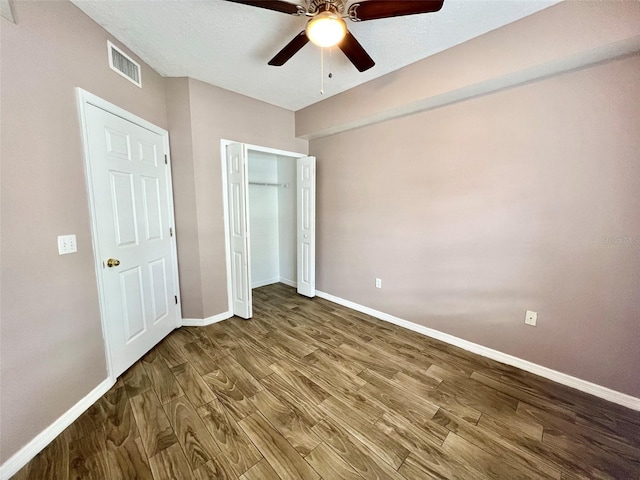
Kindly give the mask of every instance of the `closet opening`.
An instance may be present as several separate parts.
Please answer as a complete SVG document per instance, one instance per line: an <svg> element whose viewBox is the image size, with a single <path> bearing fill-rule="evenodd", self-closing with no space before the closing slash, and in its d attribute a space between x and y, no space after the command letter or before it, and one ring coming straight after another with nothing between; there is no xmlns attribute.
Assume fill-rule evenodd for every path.
<svg viewBox="0 0 640 480"><path fill-rule="evenodd" d="M315 158L296 153L239 143L223 142L223 188L226 206L225 224L227 249L227 271L230 313L247 319L252 317L252 289L275 283L281 283L298 288L298 293L311 297L315 296Z"/></svg>
<svg viewBox="0 0 640 480"><path fill-rule="evenodd" d="M251 250L251 289L279 282L297 288L296 215L296 159L289 157L248 150L248 203Z"/></svg>

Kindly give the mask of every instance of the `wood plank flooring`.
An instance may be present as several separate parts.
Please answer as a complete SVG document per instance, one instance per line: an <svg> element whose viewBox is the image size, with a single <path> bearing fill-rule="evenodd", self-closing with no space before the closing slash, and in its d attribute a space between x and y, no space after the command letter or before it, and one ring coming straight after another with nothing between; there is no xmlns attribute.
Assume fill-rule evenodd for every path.
<svg viewBox="0 0 640 480"><path fill-rule="evenodd" d="M235 318L206 327L184 327L175 331L120 378L113 388L19 472L15 479L224 479L228 480L359 479L411 480L436 478L457 479L640 479L640 412L633 411L322 300L298 296L292 288L278 284L254 290L254 319L247 321Z"/></svg>

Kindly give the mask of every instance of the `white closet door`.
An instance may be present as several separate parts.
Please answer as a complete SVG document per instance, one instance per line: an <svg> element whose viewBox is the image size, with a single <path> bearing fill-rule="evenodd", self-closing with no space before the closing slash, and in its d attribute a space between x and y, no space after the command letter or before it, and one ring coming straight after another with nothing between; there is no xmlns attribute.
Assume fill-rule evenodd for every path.
<svg viewBox="0 0 640 480"><path fill-rule="evenodd" d="M297 290L299 294L311 297L315 297L315 214L316 192L316 157L305 157L297 159Z"/></svg>
<svg viewBox="0 0 640 480"><path fill-rule="evenodd" d="M249 228L248 220L249 216L247 196L247 147L243 144L232 144L227 147L228 202L229 210L230 241L233 314L247 319L252 317Z"/></svg>

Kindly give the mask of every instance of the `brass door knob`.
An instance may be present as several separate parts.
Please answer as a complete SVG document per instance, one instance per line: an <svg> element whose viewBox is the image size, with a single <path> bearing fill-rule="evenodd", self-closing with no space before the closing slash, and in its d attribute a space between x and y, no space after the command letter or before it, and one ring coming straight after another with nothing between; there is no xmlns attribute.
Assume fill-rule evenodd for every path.
<svg viewBox="0 0 640 480"><path fill-rule="evenodd" d="M110 267L119 266L120 264L120 260L111 258L107 260L107 267L112 268Z"/></svg>

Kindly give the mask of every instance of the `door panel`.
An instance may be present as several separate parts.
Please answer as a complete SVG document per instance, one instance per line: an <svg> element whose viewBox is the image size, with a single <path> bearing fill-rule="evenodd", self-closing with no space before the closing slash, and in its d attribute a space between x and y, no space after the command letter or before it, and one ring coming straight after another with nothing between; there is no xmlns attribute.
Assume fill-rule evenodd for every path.
<svg viewBox="0 0 640 480"><path fill-rule="evenodd" d="M310 259L310 251L308 243L302 243L301 247L302 249L302 270L301 275L303 284L307 284L311 282L309 267Z"/></svg>
<svg viewBox="0 0 640 480"><path fill-rule="evenodd" d="M147 241L154 240L161 240L163 231L161 215L161 208L160 191L158 182L158 178L154 178L145 176L141 176L141 180L143 207L146 238Z"/></svg>
<svg viewBox="0 0 640 480"><path fill-rule="evenodd" d="M315 209L316 187L316 160L314 156L297 159L297 260L297 290L300 294L311 297L315 297Z"/></svg>
<svg viewBox="0 0 640 480"><path fill-rule="evenodd" d="M131 174L115 171L110 171L111 187L111 195L113 206L113 220L117 245L122 246L137 244L137 236L133 187L133 179Z"/></svg>
<svg viewBox="0 0 640 480"><path fill-rule="evenodd" d="M105 155L126 160L131 160L130 136L125 132L121 132L105 127L106 150Z"/></svg>
<svg viewBox="0 0 640 480"><path fill-rule="evenodd" d="M120 281L120 292L122 304L122 309L125 332L125 342L128 343L142 332L146 330L142 281L140 267L136 267L123 271L119 273Z"/></svg>
<svg viewBox="0 0 640 480"><path fill-rule="evenodd" d="M140 161L144 163L147 163L155 167L159 166L158 165L158 151L156 145L139 140L138 142Z"/></svg>
<svg viewBox="0 0 640 480"><path fill-rule="evenodd" d="M250 267L250 250L249 237L247 189L247 153L246 146L242 144L232 144L227 146L228 203L229 210L230 230L232 304L233 314L246 319L251 318L252 314Z"/></svg>
<svg viewBox="0 0 640 480"><path fill-rule="evenodd" d="M174 248L169 231L173 219L170 192L170 170L162 158L165 149L163 136L92 105L86 105L86 139L88 150L88 175L92 192L96 245L96 253L103 263L100 271L104 311L113 374L117 377L176 327L179 316L175 303L177 276L174 266ZM107 262L110 258L118 260L119 264L109 267Z"/></svg>
<svg viewBox="0 0 640 480"><path fill-rule="evenodd" d="M168 313L168 305L169 293L167 289L166 276L166 263L165 258L161 258L149 263L150 289L152 300L153 313L152 320L155 324L163 319Z"/></svg>

